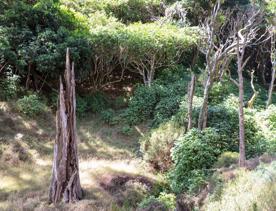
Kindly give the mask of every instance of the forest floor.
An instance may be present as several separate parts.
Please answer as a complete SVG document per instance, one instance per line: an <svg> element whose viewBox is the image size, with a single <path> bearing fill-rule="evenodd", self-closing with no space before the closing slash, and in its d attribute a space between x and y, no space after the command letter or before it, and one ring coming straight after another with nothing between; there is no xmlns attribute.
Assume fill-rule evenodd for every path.
<svg viewBox="0 0 276 211"><path fill-rule="evenodd" d="M0 102L0 210L92 210L119 210L118 205L122 205L126 202L130 204L139 196L139 191L136 195L132 196L126 186L131 187L135 193L137 187L137 183L144 186L150 186L159 179L143 161L139 157L139 137L143 136L147 129L145 126L137 127L135 131L131 136L127 136L120 133L120 126L109 126L103 123L97 115L89 115L78 121L80 176L81 184L84 191L84 200L74 205L61 205L57 207L48 204L47 200L48 188L50 182L51 174L53 147L55 136L55 122L54 115L49 112L33 119L27 118L17 113L12 105L5 102Z"/></svg>

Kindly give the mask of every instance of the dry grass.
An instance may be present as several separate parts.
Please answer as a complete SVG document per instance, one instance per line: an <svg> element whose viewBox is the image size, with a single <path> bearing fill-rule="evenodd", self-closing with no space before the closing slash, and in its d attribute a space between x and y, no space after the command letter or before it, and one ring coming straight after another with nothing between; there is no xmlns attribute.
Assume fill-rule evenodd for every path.
<svg viewBox="0 0 276 211"><path fill-rule="evenodd" d="M243 170L237 170L235 174L236 174L236 178L227 182L224 186L222 190L220 198L213 199L211 194L207 203L202 210L219 211L239 211L244 210L251 211L269 211L276 210L276 180L275 182L276 174L276 163L275 161L270 164L264 164L260 165L257 169L253 171Z"/></svg>
<svg viewBox="0 0 276 211"><path fill-rule="evenodd" d="M153 181L157 179L155 175L151 173L149 168L137 157L139 137L143 130L137 127L137 133L130 137L120 134L120 126L110 127L103 124L97 116L92 115L78 121L80 168L81 183L85 193L85 199L76 204L70 205L61 204L57 206L48 205L47 200L48 187L51 174L52 152L55 131L53 115L49 113L34 119L29 119L15 112L9 104L1 101L0 106L0 178L0 210L89 210L124 210L117 206L113 195L102 188L100 184L107 178L115 177L119 175L142 176L149 178ZM25 152L28 156L25 160L20 159Z"/></svg>

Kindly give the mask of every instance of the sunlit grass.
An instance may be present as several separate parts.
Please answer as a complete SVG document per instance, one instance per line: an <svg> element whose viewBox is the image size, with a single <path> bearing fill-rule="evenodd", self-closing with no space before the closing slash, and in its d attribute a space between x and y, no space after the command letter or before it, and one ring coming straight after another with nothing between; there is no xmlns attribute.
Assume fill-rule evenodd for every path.
<svg viewBox="0 0 276 211"><path fill-rule="evenodd" d="M5 137L5 143L0 143L0 148L13 160L5 160L0 156L0 210L22 210L23 208L27 210L32 210L37 207L43 208L46 207L55 208L47 205L47 196L51 175L53 152L53 146L55 137L54 124L47 123L43 123L43 118L39 117L35 120L27 118L18 114L10 109L8 104L5 104L5 110L9 112L0 112L0 116L10 120L15 127L11 128L0 121L0 126L4 130L0 130L0 135ZM98 117L93 115L92 117L78 120L78 126L80 174L81 185L85 192L85 198L76 207L77 210L89 210L98 209L104 207L108 210L119 210L113 201L113 197L99 185L106 177L114 177L118 175L142 175L154 181L159 179L154 174L150 172L148 166L136 155L139 148L138 138L144 132L140 130L132 136L125 136L120 133L120 125L110 127L104 124ZM13 148L15 144L19 144L29 155L30 159L23 161L18 159L20 151L14 153ZM65 208L67 205L60 204L59 207ZM69 208L74 210L74 205Z"/></svg>
<svg viewBox="0 0 276 211"><path fill-rule="evenodd" d="M217 211L239 211L243 210L250 211L250 210L255 211L259 210L266 211L276 210L276 162L274 162L269 165L263 166L258 167L258 169L253 171L239 170L237 178L233 180L228 182L225 186L222 191L221 197L217 200L213 200L210 198L208 202L204 208L204 210Z"/></svg>

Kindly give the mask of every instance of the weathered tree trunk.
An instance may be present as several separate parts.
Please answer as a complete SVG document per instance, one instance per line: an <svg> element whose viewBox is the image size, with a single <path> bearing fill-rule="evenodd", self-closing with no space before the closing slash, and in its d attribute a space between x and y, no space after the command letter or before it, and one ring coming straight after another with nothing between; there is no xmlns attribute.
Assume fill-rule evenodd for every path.
<svg viewBox="0 0 276 211"><path fill-rule="evenodd" d="M271 56L272 70L272 74L271 81L268 94L267 107L268 108L272 101L272 95L274 87L275 80L276 76L276 50L275 46L276 40L276 31L275 33L276 28L275 25L272 29L271 40Z"/></svg>
<svg viewBox="0 0 276 211"><path fill-rule="evenodd" d="M239 163L240 167L245 167L245 159L246 161L245 152L245 138L244 119L244 109L243 105L244 95L244 91L243 78L242 71L241 67L238 67L239 86L239 141L239 152L240 154L239 159Z"/></svg>
<svg viewBox="0 0 276 211"><path fill-rule="evenodd" d="M203 103L200 112L198 122L198 129L201 130L205 129L207 124L208 110L208 103L210 91L212 87L212 78L209 73L204 89L204 94Z"/></svg>
<svg viewBox="0 0 276 211"><path fill-rule="evenodd" d="M196 77L194 73L193 73L191 78L190 87L189 85L188 101L188 128L187 128L189 131L192 127L192 116L193 104L193 100L195 89L195 85Z"/></svg>
<svg viewBox="0 0 276 211"><path fill-rule="evenodd" d="M76 119L76 102L75 87L74 64L70 65L69 53L69 49L67 49L66 60L66 66L64 79L65 81L65 87L64 87L62 78L60 78L60 89L56 119L56 138L54 148L54 156L52 172L52 177L50 186L49 197L49 201L52 203L56 203L62 200L62 197L65 202L74 202L80 200L82 197L82 192L80 184L78 159L77 144Z"/></svg>
<svg viewBox="0 0 276 211"><path fill-rule="evenodd" d="M236 51L237 55L238 79L239 79L238 83L239 93L239 166L241 167L245 167L246 165L245 143L245 135L244 116L244 86L243 75L242 73L245 66L249 58L245 62L243 61L244 57L245 51L246 46L244 46L240 47L240 39L247 39L247 35L246 33L245 38L239 33L237 33L237 53Z"/></svg>

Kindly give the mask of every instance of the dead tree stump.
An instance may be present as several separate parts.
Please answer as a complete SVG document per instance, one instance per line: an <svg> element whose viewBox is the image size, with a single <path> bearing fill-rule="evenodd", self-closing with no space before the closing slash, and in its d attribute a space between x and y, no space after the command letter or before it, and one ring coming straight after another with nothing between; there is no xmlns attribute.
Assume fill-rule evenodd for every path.
<svg viewBox="0 0 276 211"><path fill-rule="evenodd" d="M66 66L64 78L64 84L61 76L60 81L60 88L58 102L58 106L56 116L56 138L54 148L54 154L52 171L52 175L49 193L49 199L50 203L55 203L60 202L62 199L66 202L74 202L80 200L82 197L82 191L80 183L78 158L77 141L76 118L76 100L75 87L74 64L70 65L69 49L67 49L66 56Z"/></svg>

